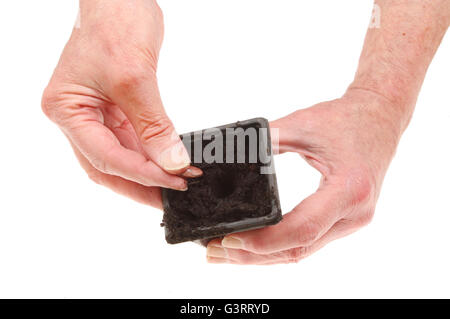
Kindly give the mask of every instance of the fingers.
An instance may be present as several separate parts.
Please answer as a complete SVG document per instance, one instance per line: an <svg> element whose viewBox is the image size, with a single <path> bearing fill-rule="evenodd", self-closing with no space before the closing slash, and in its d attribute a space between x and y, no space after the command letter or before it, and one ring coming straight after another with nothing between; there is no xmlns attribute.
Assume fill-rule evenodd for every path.
<svg viewBox="0 0 450 319"><path fill-rule="evenodd" d="M305 258L313 254L324 247L329 243L336 240L349 235L357 231L359 227L354 225L352 221L345 220L341 220L334 225L328 232L310 246L294 248L289 250L280 252L275 254L277 259L280 258L283 260L283 263L296 263Z"/></svg>
<svg viewBox="0 0 450 319"><path fill-rule="evenodd" d="M203 173L204 172L200 169L196 167L192 166L190 166L181 176L185 177L186 178L195 178L200 177Z"/></svg>
<svg viewBox="0 0 450 319"><path fill-rule="evenodd" d="M341 220L334 225L329 231L311 245L302 247L298 247L270 254L258 254L243 250L226 248L222 246L220 240L214 240L209 243L207 250L207 258L208 262L218 264L225 263L247 265L264 265L279 264L296 263L314 253L322 248L332 241L344 237L354 232L359 228L352 226L351 222Z"/></svg>
<svg viewBox="0 0 450 319"><path fill-rule="evenodd" d="M138 75L140 71L136 71L119 80L115 90L115 99L119 104L125 114L132 124L136 132L145 152L153 162L157 164L166 171L172 174L181 174L190 166L190 158L187 151L175 130L172 123L166 114L162 104L156 79L151 73Z"/></svg>
<svg viewBox="0 0 450 319"><path fill-rule="evenodd" d="M115 107L111 107L103 109L104 117L104 123L114 134L123 146L129 149L134 150L144 155L146 155L138 138L135 131L130 122L119 108ZM200 169L193 166L191 166L179 175L185 178L195 178L200 176L204 173Z"/></svg>
<svg viewBox="0 0 450 319"><path fill-rule="evenodd" d="M287 152L298 152L299 147L305 149L308 143L308 140L306 136L306 129L301 121L301 111L298 111L277 120L270 122L270 126L272 135L278 137L275 139L272 138L272 142L276 142L276 145L273 145L274 150L279 154Z"/></svg>
<svg viewBox="0 0 450 319"><path fill-rule="evenodd" d="M160 188L156 187L147 187L143 185L123 179L123 178L116 176L105 174L95 169L77 148L71 143L75 154L81 165L88 175L90 179L97 183L110 189L117 193L130 198L140 203L160 209L162 209L162 204Z"/></svg>
<svg viewBox="0 0 450 319"><path fill-rule="evenodd" d="M101 123L92 119L84 120L78 118L74 121L74 125L69 125L63 128L64 131L71 141L89 162L96 169L105 174L118 176L130 181L141 184L145 186L157 186L181 190L186 190L187 184L183 178L171 175L163 171L154 163L148 160L141 154L135 151L123 147L112 132Z"/></svg>
<svg viewBox="0 0 450 319"><path fill-rule="evenodd" d="M210 263L220 264L227 263L233 264L252 265L267 265L279 263L284 263L284 255L277 258L277 254L271 254L265 255L261 254L257 254L243 250L237 249L231 249L223 247L220 240L213 240L208 244L207 249L207 261Z"/></svg>
<svg viewBox="0 0 450 319"><path fill-rule="evenodd" d="M280 223L276 225L256 230L232 234L225 237L220 244L226 248L241 249L258 254L269 254L298 247L309 246L322 236L342 217L345 210L341 193L338 187L328 186L324 186L297 206L293 211L285 215Z"/></svg>

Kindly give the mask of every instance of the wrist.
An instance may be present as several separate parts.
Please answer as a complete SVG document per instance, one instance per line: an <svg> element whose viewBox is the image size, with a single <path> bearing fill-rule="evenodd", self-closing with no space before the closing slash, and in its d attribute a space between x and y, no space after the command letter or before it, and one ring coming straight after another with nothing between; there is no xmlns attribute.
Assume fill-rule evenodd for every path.
<svg viewBox="0 0 450 319"><path fill-rule="evenodd" d="M133 1L125 0L80 0L79 3L80 11L81 15L88 19L108 19L112 17L116 17L126 15L131 12L135 15L136 10L140 10L142 9L151 11L157 9L155 10L160 10L156 0L137 0Z"/></svg>
<svg viewBox="0 0 450 319"><path fill-rule="evenodd" d="M418 0L403 0L394 2L386 0L376 0L381 13L379 26L368 30L355 79L348 89L349 92L356 91L370 92L384 99L389 110L396 119L402 123L402 130L406 129L413 112L419 92L426 74L427 69L444 35L450 21L450 6L447 0L422 1Z"/></svg>
<svg viewBox="0 0 450 319"><path fill-rule="evenodd" d="M408 124L409 120L407 113L399 103L387 98L385 95L370 87L356 86L353 82L341 98L344 102L345 108L350 108L350 114L357 114L362 118L370 118L372 123L376 123L377 128L383 128L384 134L390 138L385 141L391 141L387 144L390 144L395 148ZM368 126L368 131L372 130Z"/></svg>
<svg viewBox="0 0 450 319"><path fill-rule="evenodd" d="M412 116L420 89L422 82L403 71L399 67L389 66L384 62L379 64L372 64L360 67L354 80L347 89L346 95L363 95L367 98L374 99L384 111L389 113L392 118L400 124L402 131L405 130Z"/></svg>

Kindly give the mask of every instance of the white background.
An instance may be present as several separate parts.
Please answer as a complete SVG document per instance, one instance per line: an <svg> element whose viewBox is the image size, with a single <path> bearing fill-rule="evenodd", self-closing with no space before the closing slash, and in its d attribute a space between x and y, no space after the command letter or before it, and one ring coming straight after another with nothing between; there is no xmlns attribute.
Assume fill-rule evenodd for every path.
<svg viewBox="0 0 450 319"><path fill-rule="evenodd" d="M133 202L91 182L79 166L68 143L59 131L40 111L40 99L74 23L78 6L75 0L17 1L0 1L0 99L1 103L0 252L0 297L210 297L272 297L450 297L450 243L449 162L450 112L449 73L450 39L446 36L428 72L411 125L405 134L386 178L375 217L371 225L348 237L335 242L298 264L263 267L206 264L204 249L191 243L170 246L165 243L163 230L159 225L163 213ZM166 20L166 36L159 67L160 86L167 111L180 133L259 116L275 119L297 109L340 96L353 78L372 8L371 0L324 1L272 0L160 0ZM290 154L276 158L282 208L285 213L316 189L320 176L297 156Z"/></svg>

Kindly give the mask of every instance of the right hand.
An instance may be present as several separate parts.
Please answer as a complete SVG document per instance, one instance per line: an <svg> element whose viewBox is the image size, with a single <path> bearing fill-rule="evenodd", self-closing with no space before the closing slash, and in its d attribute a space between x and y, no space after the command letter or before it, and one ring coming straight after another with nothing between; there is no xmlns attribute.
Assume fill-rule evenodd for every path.
<svg viewBox="0 0 450 319"><path fill-rule="evenodd" d="M255 230L231 234L222 239L212 240L208 245L207 254L209 263L257 264L272 264L297 262L320 249L330 242L350 234L369 223L373 216L384 176L394 154L402 132L401 120L394 115L398 106L370 90L351 89L342 98L318 104L310 108L299 110L270 124L272 129L279 129L279 142L278 149L280 153L291 152L299 154L323 175L317 191L297 205L292 211L284 215L282 220L279 224Z"/></svg>
<svg viewBox="0 0 450 319"><path fill-rule="evenodd" d="M157 62L163 38L163 15L155 0L136 0L131 3L119 0L84 1L80 0L80 24L74 30L50 82L43 95L42 107L46 115L57 124L68 138L82 166L94 181L141 202L161 208L160 187L184 190L188 187L184 177L194 177L201 174L200 170L190 167L190 158L163 107L158 88L156 74Z"/></svg>

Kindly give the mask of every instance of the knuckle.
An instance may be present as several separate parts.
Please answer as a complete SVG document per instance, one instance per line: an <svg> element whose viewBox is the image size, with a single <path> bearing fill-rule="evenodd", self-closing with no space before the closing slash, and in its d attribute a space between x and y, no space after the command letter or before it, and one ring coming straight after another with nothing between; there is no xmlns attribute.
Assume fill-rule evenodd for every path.
<svg viewBox="0 0 450 319"><path fill-rule="evenodd" d="M44 91L41 100L41 108L43 112L49 119L53 120L55 117L56 94L54 92L50 87L47 87Z"/></svg>
<svg viewBox="0 0 450 319"><path fill-rule="evenodd" d="M301 260L303 259L306 254L308 248L306 247L297 247L299 248L295 248L291 249L286 252L287 256L287 262L290 263L297 263Z"/></svg>
<svg viewBox="0 0 450 319"><path fill-rule="evenodd" d="M125 92L135 88L142 80L142 76L140 74L134 73L130 71L127 71L120 75L115 78L115 82L114 86L115 90L119 91L120 92Z"/></svg>
<svg viewBox="0 0 450 319"><path fill-rule="evenodd" d="M240 264L251 264L254 262L252 257L251 253L241 253L237 254L232 254L232 258L229 259L232 260Z"/></svg>
<svg viewBox="0 0 450 319"><path fill-rule="evenodd" d="M354 206L369 202L374 198L375 192L375 183L374 178L372 178L370 173L366 172L362 172L350 177L347 181L347 188L349 191L349 197L350 205Z"/></svg>
<svg viewBox="0 0 450 319"><path fill-rule="evenodd" d="M265 242L261 240L253 240L251 241L246 241L245 246L246 244L246 249L247 249L254 253L259 254L266 254L267 252L267 248Z"/></svg>
<svg viewBox="0 0 450 319"><path fill-rule="evenodd" d="M99 172L95 170L91 170L87 172L88 178L95 183L99 185L103 185L103 175Z"/></svg>
<svg viewBox="0 0 450 319"><path fill-rule="evenodd" d="M107 174L112 174L112 171L109 166L106 159L108 158L108 154L106 154L101 158L97 157L93 157L89 158L89 161L92 166L97 170L102 173Z"/></svg>
<svg viewBox="0 0 450 319"><path fill-rule="evenodd" d="M118 68L113 79L114 86L113 84L114 89L120 93L128 94L130 91L134 91L146 81L151 78L152 74L151 69L147 68L140 64L135 62L125 63L122 62Z"/></svg>
<svg viewBox="0 0 450 319"><path fill-rule="evenodd" d="M295 233L296 238L294 240L295 244L301 246L308 246L315 242L320 236L321 232L323 228L318 222L312 221L308 221L304 223L299 227L298 227Z"/></svg>
<svg viewBox="0 0 450 319"><path fill-rule="evenodd" d="M372 222L374 215L374 210L371 209L366 211L362 214L356 219L356 223L358 227L363 227L368 225Z"/></svg>
<svg viewBox="0 0 450 319"><path fill-rule="evenodd" d="M105 161L104 160L95 158L96 159L91 159L90 162L93 167L99 171L104 173L108 173L105 171L107 171L106 166L107 166Z"/></svg>
<svg viewBox="0 0 450 319"><path fill-rule="evenodd" d="M167 137L172 133L171 127L172 125L169 119L165 115L157 114L150 112L146 111L139 115L139 121L138 126L140 130L139 134L143 143L146 143L156 138Z"/></svg>
<svg viewBox="0 0 450 319"><path fill-rule="evenodd" d="M253 236L245 239L245 249L257 254L261 254L263 255L273 253L271 248L271 244L273 244L273 239L279 238L281 236L279 231L276 226L272 226L260 229L254 231Z"/></svg>

